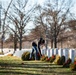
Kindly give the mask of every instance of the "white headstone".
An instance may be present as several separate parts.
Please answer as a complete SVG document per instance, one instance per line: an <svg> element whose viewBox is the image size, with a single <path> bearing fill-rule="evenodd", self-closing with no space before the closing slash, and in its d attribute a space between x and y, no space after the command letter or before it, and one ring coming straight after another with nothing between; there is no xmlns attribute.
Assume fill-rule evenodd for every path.
<svg viewBox="0 0 76 75"><path fill-rule="evenodd" d="M58 54L60 57L63 56L63 49L59 49L58 52Z"/></svg>
<svg viewBox="0 0 76 75"><path fill-rule="evenodd" d="M50 56L54 55L54 49L51 49L50 52Z"/></svg>
<svg viewBox="0 0 76 75"><path fill-rule="evenodd" d="M74 48L75 52L75 58L76 56L76 50Z"/></svg>
<svg viewBox="0 0 76 75"><path fill-rule="evenodd" d="M21 50L19 51L15 51L14 55L13 56L21 57L23 53Z"/></svg>
<svg viewBox="0 0 76 75"><path fill-rule="evenodd" d="M27 51L31 52L32 48L31 50L29 49L25 49L19 50L20 49L16 50L13 56L21 57L23 53Z"/></svg>
<svg viewBox="0 0 76 75"><path fill-rule="evenodd" d="M74 62L75 54L75 50L71 49L69 51L69 57L72 61L73 62Z"/></svg>
<svg viewBox="0 0 76 75"><path fill-rule="evenodd" d="M65 60L66 62L69 56L69 49L63 49L63 55L65 56Z"/></svg>
<svg viewBox="0 0 76 75"><path fill-rule="evenodd" d="M45 49L42 49L41 52L42 55L45 55Z"/></svg>
<svg viewBox="0 0 76 75"><path fill-rule="evenodd" d="M42 55L46 55L46 48L43 48L41 51Z"/></svg>
<svg viewBox="0 0 76 75"><path fill-rule="evenodd" d="M57 55L58 53L58 48L55 48L54 51L54 55Z"/></svg>
<svg viewBox="0 0 76 75"><path fill-rule="evenodd" d="M51 55L50 54L50 49L47 49L47 53L48 59Z"/></svg>

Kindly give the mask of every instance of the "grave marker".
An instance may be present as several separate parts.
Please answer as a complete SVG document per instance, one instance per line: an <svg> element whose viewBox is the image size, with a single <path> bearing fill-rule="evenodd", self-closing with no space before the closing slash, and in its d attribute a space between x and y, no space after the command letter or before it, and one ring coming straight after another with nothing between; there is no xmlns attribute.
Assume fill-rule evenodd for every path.
<svg viewBox="0 0 76 75"><path fill-rule="evenodd" d="M69 56L69 49L63 49L63 55L65 56L65 60L66 62Z"/></svg>
<svg viewBox="0 0 76 75"><path fill-rule="evenodd" d="M50 54L50 49L47 49L47 53L48 59L51 55Z"/></svg>
<svg viewBox="0 0 76 75"><path fill-rule="evenodd" d="M75 54L75 50L74 49L70 49L69 52L69 57L72 61L73 62L74 62Z"/></svg>
<svg viewBox="0 0 76 75"><path fill-rule="evenodd" d="M58 55L58 48L55 48L54 51L54 55Z"/></svg>
<svg viewBox="0 0 76 75"><path fill-rule="evenodd" d="M59 49L58 52L58 54L60 57L63 56L63 49Z"/></svg>

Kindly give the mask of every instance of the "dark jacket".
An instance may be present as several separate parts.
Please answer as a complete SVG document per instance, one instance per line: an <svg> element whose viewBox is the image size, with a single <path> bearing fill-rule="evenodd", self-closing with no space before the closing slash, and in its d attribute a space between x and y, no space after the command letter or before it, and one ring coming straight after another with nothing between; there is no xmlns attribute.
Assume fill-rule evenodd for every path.
<svg viewBox="0 0 76 75"><path fill-rule="evenodd" d="M41 51L40 46L45 43L45 40L42 38L41 37L38 43L38 49L41 56Z"/></svg>

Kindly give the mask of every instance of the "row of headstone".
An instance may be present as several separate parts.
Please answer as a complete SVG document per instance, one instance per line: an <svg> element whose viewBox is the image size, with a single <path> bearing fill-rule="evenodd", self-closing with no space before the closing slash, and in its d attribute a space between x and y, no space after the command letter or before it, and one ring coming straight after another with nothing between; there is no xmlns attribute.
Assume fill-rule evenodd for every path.
<svg viewBox="0 0 76 75"><path fill-rule="evenodd" d="M45 55L45 54L48 56L48 58L51 57L52 55L59 55L61 57L61 56L65 56L65 60L66 60L69 58L72 60L73 63L76 56L76 50L75 49L58 49L56 48L56 49L47 49L47 53L45 53L46 52L45 50L46 50L46 49L44 49L41 51L42 55Z"/></svg>

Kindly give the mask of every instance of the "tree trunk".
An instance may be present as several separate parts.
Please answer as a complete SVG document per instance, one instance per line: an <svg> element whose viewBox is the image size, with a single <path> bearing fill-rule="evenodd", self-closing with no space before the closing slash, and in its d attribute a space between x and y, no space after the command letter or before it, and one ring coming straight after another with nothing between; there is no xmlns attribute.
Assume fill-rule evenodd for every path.
<svg viewBox="0 0 76 75"><path fill-rule="evenodd" d="M51 48L53 48L53 39L51 39Z"/></svg>
<svg viewBox="0 0 76 75"><path fill-rule="evenodd" d="M61 48L63 48L63 43L61 38Z"/></svg>
<svg viewBox="0 0 76 75"><path fill-rule="evenodd" d="M3 54L3 47L4 49L3 45L4 47L4 42L5 38L4 37L4 32L1 38L1 51Z"/></svg>
<svg viewBox="0 0 76 75"><path fill-rule="evenodd" d="M14 53L15 53L17 46L17 41L15 36L14 38Z"/></svg>
<svg viewBox="0 0 76 75"><path fill-rule="evenodd" d="M56 22L55 24L54 35L54 48L57 48L57 39L56 28Z"/></svg>
<svg viewBox="0 0 76 75"><path fill-rule="evenodd" d="M54 48L57 48L57 37L55 35L54 40Z"/></svg>
<svg viewBox="0 0 76 75"><path fill-rule="evenodd" d="M1 51L3 54L3 40L1 40Z"/></svg>
<svg viewBox="0 0 76 75"><path fill-rule="evenodd" d="M22 48L22 34L20 34L20 40L19 44L20 44L19 50L23 49Z"/></svg>
<svg viewBox="0 0 76 75"><path fill-rule="evenodd" d="M15 32L14 39L14 54L16 50L17 48L17 36Z"/></svg>

